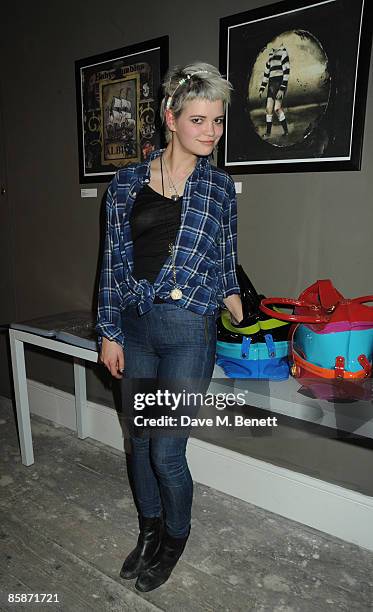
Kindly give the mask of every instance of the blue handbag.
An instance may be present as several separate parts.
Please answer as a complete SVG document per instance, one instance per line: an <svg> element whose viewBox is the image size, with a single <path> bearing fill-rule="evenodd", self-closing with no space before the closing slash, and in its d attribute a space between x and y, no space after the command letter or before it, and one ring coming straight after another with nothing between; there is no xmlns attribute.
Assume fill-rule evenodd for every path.
<svg viewBox="0 0 373 612"><path fill-rule="evenodd" d="M336 370L336 354L343 362L345 375L349 373L351 378L357 376L361 373L364 377L370 373L370 365L373 360L373 328L359 329L354 329L324 333L320 332L305 324L297 327L294 334L293 347L298 352L301 357L307 356L307 361L317 367L332 370Z"/></svg>
<svg viewBox="0 0 373 612"><path fill-rule="evenodd" d="M273 314L269 317L260 312L259 306L263 296L258 294L241 266L237 264L236 269L243 308L243 319L239 325L233 325L230 321L229 311L223 311L217 322L217 339L216 362L229 378L237 378L277 380L286 380L289 376L288 351L288 337L290 325L273 317Z"/></svg>
<svg viewBox="0 0 373 612"><path fill-rule="evenodd" d="M286 380L289 376L288 349L288 341L284 341L274 342L272 334L264 334L259 333L252 337L243 336L241 343L230 343L222 341L217 341L216 358L217 365L221 367L229 378L243 378L277 380Z"/></svg>

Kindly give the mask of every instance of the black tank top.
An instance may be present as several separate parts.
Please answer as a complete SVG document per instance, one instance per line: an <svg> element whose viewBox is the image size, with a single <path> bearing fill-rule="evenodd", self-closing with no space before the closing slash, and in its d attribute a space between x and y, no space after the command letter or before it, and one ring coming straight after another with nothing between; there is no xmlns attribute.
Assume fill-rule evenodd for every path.
<svg viewBox="0 0 373 612"><path fill-rule="evenodd" d="M134 268L133 276L136 280L147 279L150 283L154 282L169 255L169 242L174 243L181 221L181 198L176 202L156 192L149 185L145 185L138 194L133 205L130 219L130 223L133 246Z"/></svg>

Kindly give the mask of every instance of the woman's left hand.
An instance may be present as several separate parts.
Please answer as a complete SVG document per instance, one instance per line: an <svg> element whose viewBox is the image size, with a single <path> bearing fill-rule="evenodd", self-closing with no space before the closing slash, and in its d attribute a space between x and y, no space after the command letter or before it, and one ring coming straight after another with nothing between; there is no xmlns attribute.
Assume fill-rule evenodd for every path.
<svg viewBox="0 0 373 612"><path fill-rule="evenodd" d="M229 296L223 300L230 313L232 323L238 325L243 319L243 310L241 298L237 293L233 295Z"/></svg>

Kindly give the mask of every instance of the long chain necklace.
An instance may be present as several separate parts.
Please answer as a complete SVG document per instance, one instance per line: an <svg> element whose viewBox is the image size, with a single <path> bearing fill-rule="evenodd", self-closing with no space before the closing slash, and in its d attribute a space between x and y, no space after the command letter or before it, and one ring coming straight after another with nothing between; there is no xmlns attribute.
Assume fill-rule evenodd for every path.
<svg viewBox="0 0 373 612"><path fill-rule="evenodd" d="M183 295L181 289L177 287L176 274L176 267L175 262L176 254L175 245L170 242L168 246L169 252L170 257L171 255L171 261L173 278L173 282L175 286L171 291L170 294L171 299L176 300L181 299ZM163 165L163 160L162 162L163 155L161 155L160 160L161 169L162 189L163 197L164 195L164 188ZM171 199L175 202L179 199L179 195L174 187L175 194L171 195ZM167 231L168 232L169 227L166 219ZM169 178L170 179L168 172L166 166L166 170Z"/></svg>
<svg viewBox="0 0 373 612"><path fill-rule="evenodd" d="M177 190L173 181L172 180L167 168L166 164L165 162L165 166L167 174L169 186L169 190L170 196L173 201L177 201L180 197L180 196ZM172 189L173 191L175 193L172 193Z"/></svg>

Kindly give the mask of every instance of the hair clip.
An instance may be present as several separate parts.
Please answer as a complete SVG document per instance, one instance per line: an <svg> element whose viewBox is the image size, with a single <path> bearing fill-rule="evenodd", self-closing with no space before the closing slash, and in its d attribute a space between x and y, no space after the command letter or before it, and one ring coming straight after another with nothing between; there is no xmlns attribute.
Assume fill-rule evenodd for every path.
<svg viewBox="0 0 373 612"><path fill-rule="evenodd" d="M191 74L186 74L186 77L184 77L178 81L178 84L171 95L169 95L166 104L166 110L169 110L172 103L172 100L175 93L180 86L184 84L187 80L191 79Z"/></svg>
<svg viewBox="0 0 373 612"><path fill-rule="evenodd" d="M207 70L200 70L192 73L186 73L186 76L182 78L179 80L177 85L172 94L168 96L166 104L166 110L170 109L172 103L173 97L178 88L186 82L186 81L191 79L194 75L203 73L212 74L213 74L211 71Z"/></svg>
<svg viewBox="0 0 373 612"><path fill-rule="evenodd" d="M207 73L213 74L210 72L212 71L207 70L200 70L196 71L192 73L191 72L192 76L196 74Z"/></svg>

